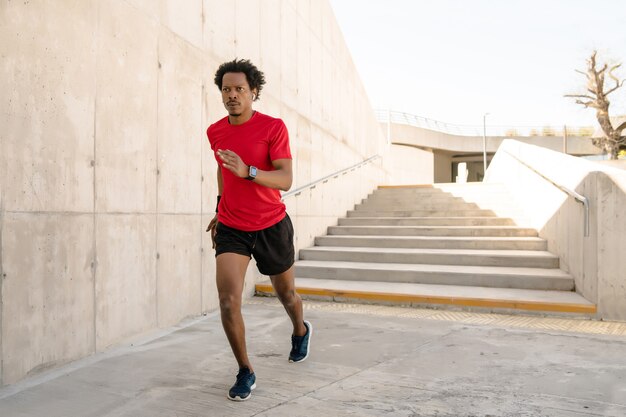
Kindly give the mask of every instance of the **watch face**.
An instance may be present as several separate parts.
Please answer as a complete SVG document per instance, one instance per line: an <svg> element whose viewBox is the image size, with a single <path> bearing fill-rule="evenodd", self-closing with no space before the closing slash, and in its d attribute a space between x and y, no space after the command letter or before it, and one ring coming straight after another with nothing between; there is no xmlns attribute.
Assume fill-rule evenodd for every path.
<svg viewBox="0 0 626 417"><path fill-rule="evenodd" d="M249 176L254 177L258 176L257 175L257 168L253 166L250 166L249 172Z"/></svg>

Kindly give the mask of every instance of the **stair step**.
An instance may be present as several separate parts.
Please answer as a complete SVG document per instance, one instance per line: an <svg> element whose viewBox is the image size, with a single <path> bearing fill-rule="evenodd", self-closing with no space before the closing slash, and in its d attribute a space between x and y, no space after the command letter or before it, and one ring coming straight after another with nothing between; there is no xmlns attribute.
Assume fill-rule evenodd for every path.
<svg viewBox="0 0 626 417"><path fill-rule="evenodd" d="M380 263L362 262L320 261L310 261L302 260L295 263L295 274L300 277L308 278L368 281L380 281L448 285L459 285L489 287L531 289L571 291L574 287L574 280L570 275L559 269L498 267L494 266L443 265L423 264Z"/></svg>
<svg viewBox="0 0 626 417"><path fill-rule="evenodd" d="M537 236L537 231L534 229L515 226L330 226L328 229L328 235L374 235L399 236L487 236L509 237L514 236L526 237L531 236Z"/></svg>
<svg viewBox="0 0 626 417"><path fill-rule="evenodd" d="M456 202L443 204L435 202L413 201L405 201L401 203L389 202L383 202L375 203L369 202L355 205L354 210L357 211L399 211L422 210L440 210L444 206L446 211L456 211L479 210L483 209L476 204L468 202Z"/></svg>
<svg viewBox="0 0 626 417"><path fill-rule="evenodd" d="M480 188L466 189L462 188L450 189L444 189L434 188L430 189L420 188L398 188L396 189L380 188L373 191L369 196L389 196L398 195L417 194L425 196L453 196L453 197L461 195L493 195L497 196L506 195L511 195L507 189L500 187L492 187L490 188Z"/></svg>
<svg viewBox="0 0 626 417"><path fill-rule="evenodd" d="M544 312L567 314L578 314L590 316L596 313L596 306L574 292L568 291L553 291L475 287L444 285L430 285L403 283L371 282L315 279L297 277L296 284L298 293L305 298L325 299L336 301L358 301L372 303L385 303L410 304L416 306L445 306L461 308L468 310L489 311ZM267 280L256 285L256 292L260 295L274 295L271 283Z"/></svg>
<svg viewBox="0 0 626 417"><path fill-rule="evenodd" d="M407 200L416 201L420 201L437 202L442 204L453 203L461 203L467 201L461 197L458 197L446 194L434 195L425 194L412 196L408 195L404 196L400 195L385 195L373 194L362 200L361 203L371 202L375 203L386 202L403 202Z"/></svg>
<svg viewBox="0 0 626 417"><path fill-rule="evenodd" d="M536 230L516 225L516 220L525 225L525 219L506 188L500 184L470 183L379 187L335 225L328 228L328 235L315 237L315 247L300 250L295 267L297 291L305 297L380 303L395 303L425 306L443 306L484 311L530 311L594 316L597 307L572 291L575 285L573 277L559 269L559 258L547 251L547 242L539 237ZM267 283L257 284L257 294L271 294L271 285Z"/></svg>
<svg viewBox="0 0 626 417"><path fill-rule="evenodd" d="M483 217L490 216L495 217L495 213L491 210L483 209L459 210L448 210L434 209L426 210L413 209L409 210L351 210L347 212L347 217Z"/></svg>
<svg viewBox="0 0 626 417"><path fill-rule="evenodd" d="M442 200L431 200L418 198L390 199L377 199L375 200L371 198L361 203L354 206L356 210L387 210L391 209L400 210L414 209L425 210L431 210L444 208L447 210L471 210L495 207L510 209L516 209L518 205L514 201L501 199L497 200L479 199L454 201Z"/></svg>
<svg viewBox="0 0 626 417"><path fill-rule="evenodd" d="M547 251L499 250L470 250L438 249L384 248L350 247L322 247L318 246L299 250L299 260L362 262L385 263L428 264L453 265L494 266L541 268L559 268L559 258Z"/></svg>
<svg viewBox="0 0 626 417"><path fill-rule="evenodd" d="M334 235L332 236L319 236L315 238L315 246L324 246L362 247L403 248L464 249L494 249L517 250L547 250L547 242L541 238L535 237L461 237L419 236L362 236Z"/></svg>
<svg viewBox="0 0 626 417"><path fill-rule="evenodd" d="M482 226L511 225L515 225L514 221L510 218L498 217L407 217L403 218L391 217L351 217L349 218L341 218L338 222L340 226L354 226L377 225L402 226L427 226L431 225L438 226Z"/></svg>
<svg viewBox="0 0 626 417"><path fill-rule="evenodd" d="M399 186L393 185L389 186L383 185L374 190L375 193L398 193L411 191L418 193L441 193L464 192L472 193L489 192L491 193L498 192L508 193L508 190L504 184L490 183L469 182L464 184L456 183L451 183L445 184L441 183L432 185L428 184L415 186Z"/></svg>
<svg viewBox="0 0 626 417"><path fill-rule="evenodd" d="M378 198L449 198L482 197L491 198L510 197L510 192L499 190L462 190L461 189L448 191L438 190L375 190L369 197Z"/></svg>

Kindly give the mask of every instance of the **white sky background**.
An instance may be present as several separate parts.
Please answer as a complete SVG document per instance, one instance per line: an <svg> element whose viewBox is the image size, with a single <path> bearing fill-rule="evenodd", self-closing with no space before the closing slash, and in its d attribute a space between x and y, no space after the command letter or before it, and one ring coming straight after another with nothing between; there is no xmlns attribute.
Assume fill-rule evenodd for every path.
<svg viewBox="0 0 626 417"><path fill-rule="evenodd" d="M584 92L586 78L573 70L586 70L586 60L594 49L598 49L598 62L624 63L615 73L621 79L626 78L626 0L330 0L333 9L373 107L405 112L454 124L482 125L483 114L488 112L487 123L492 125L545 126L596 126L595 109L586 109L563 94ZM610 95L612 116L626 113L626 85Z"/></svg>

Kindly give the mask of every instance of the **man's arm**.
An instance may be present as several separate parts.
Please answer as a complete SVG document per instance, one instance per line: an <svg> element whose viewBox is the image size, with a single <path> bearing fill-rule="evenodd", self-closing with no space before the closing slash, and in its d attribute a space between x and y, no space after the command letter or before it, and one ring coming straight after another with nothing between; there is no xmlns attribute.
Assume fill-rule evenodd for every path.
<svg viewBox="0 0 626 417"><path fill-rule="evenodd" d="M217 174L218 192L218 196L221 196L223 191L223 180L220 166L218 166L217 169Z"/></svg>
<svg viewBox="0 0 626 417"><path fill-rule="evenodd" d="M206 230L207 232L211 232L212 246L215 249L215 238L217 222L217 212L216 212L215 216L210 222ZM217 170L217 175L218 193L218 197L222 195L223 187L223 181L221 169L218 165ZM217 211L217 206L215 210Z"/></svg>
<svg viewBox="0 0 626 417"><path fill-rule="evenodd" d="M276 169L272 171L265 171L258 169L256 178L253 182L266 187L286 191L290 189L293 181L292 164L292 160L286 158L272 161L272 165ZM240 178L247 178L249 171L249 166L245 164L237 154L229 150L218 150L217 152L223 162L223 166Z"/></svg>
<svg viewBox="0 0 626 417"><path fill-rule="evenodd" d="M284 191L288 191L291 187L293 178L292 169L292 159L279 159L271 162L275 169L272 171L264 171L257 168L257 174L254 182L267 187ZM246 171L246 178L248 174Z"/></svg>

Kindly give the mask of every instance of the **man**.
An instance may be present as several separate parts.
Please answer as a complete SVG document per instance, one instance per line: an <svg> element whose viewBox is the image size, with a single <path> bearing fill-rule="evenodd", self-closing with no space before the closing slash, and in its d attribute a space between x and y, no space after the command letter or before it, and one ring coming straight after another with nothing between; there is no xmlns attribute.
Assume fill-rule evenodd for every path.
<svg viewBox="0 0 626 417"><path fill-rule="evenodd" d="M245 401L251 397L251 392L256 386L256 376L246 350L245 330L241 307L245 273L252 255L261 273L269 276L277 295L293 324L292 347L289 357L289 362L300 362L308 358L312 325L303 319L302 300L295 290L293 265L294 261L293 227L280 196L280 190L288 190L292 183L292 160L287 129L282 121L253 110L252 105L258 98L265 82L264 75L250 61L236 59L219 66L214 81L220 90L228 115L208 128L207 135L218 164L217 174L218 192L216 214L208 226L216 253L216 276L222 324L239 368L235 385L229 390L228 398L235 401Z"/></svg>

